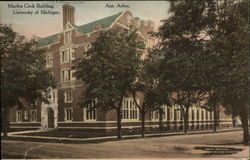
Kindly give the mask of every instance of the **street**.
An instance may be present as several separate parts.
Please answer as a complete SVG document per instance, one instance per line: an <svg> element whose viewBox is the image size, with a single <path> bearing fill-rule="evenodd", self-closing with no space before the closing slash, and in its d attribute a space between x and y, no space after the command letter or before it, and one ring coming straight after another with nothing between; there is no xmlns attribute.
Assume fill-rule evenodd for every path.
<svg viewBox="0 0 250 160"><path fill-rule="evenodd" d="M6 140L2 140L1 146L2 148L2 158L202 158L216 157L241 158L248 157L248 154L241 154L246 152L247 146L243 146L241 143L242 139L242 131L232 131L234 132L212 133L207 134L185 135L173 136L155 137L134 139L117 141L110 141L98 143L70 144L66 144L50 142L49 143L41 142L22 141ZM198 147L233 148L240 149L244 152L237 152L236 154L218 154L214 155L204 150L196 149Z"/></svg>

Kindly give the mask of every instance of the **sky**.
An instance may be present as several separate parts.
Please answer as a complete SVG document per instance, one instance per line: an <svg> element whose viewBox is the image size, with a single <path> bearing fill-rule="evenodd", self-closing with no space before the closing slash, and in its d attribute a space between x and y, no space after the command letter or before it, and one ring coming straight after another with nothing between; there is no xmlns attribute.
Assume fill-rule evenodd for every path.
<svg viewBox="0 0 250 160"><path fill-rule="evenodd" d="M33 1L27 2L29 1L12 1L6 2L0 1L0 24L8 24L12 26L15 31L27 38L31 38L33 36L45 37L58 32L62 31L62 5L67 3L75 7L75 25L82 25L96 20L102 18L115 14L119 12L127 10L131 11L134 17L138 17L145 20L152 20L156 26L155 29L156 29L162 24L161 20L168 18L168 10L169 6L168 2L164 1L60 1L43 1L37 2ZM52 9L46 8L46 10L58 11L60 14L51 15L37 14L39 15L33 14L37 10L41 10L41 8L24 8L24 6L27 5L32 6L32 5L36 6L38 3L42 5L43 4L51 5L55 8ZM111 8L105 7L107 4L117 6L117 4L122 4L129 5L129 8ZM33 11L32 15L28 14L15 14L12 12L21 11L29 11ZM14 8L8 7L12 4L14 6L18 5L23 7L23 8Z"/></svg>

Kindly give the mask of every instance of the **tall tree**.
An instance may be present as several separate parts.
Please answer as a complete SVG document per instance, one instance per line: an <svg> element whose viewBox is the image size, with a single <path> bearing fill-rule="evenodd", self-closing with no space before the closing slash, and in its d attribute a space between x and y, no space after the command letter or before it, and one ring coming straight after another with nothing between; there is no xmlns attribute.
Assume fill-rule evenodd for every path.
<svg viewBox="0 0 250 160"><path fill-rule="evenodd" d="M134 99L135 103L139 110L141 117L141 134L143 138L145 135L145 116L149 111L160 110L162 111L162 106L166 104L168 104L168 94L167 90L164 90L163 86L159 86L163 83L159 83L161 70L162 68L161 61L164 56L163 56L161 51L160 50L155 48L156 49L149 49L148 54L146 59L142 59L141 61L142 61L140 66L138 70L137 79L138 79L131 87L131 93ZM141 103L137 103L136 99L139 95L141 98ZM159 128L163 127L162 126L162 121L160 121L159 124Z"/></svg>
<svg viewBox="0 0 250 160"><path fill-rule="evenodd" d="M209 35L211 36L210 48L212 48L212 52L210 52L210 57L214 57L213 63L211 60L211 65L209 77L215 78L215 84L212 84L212 86L216 86L220 91L221 103L234 115L238 115L241 117L242 125L244 133L243 135L244 139L243 142L247 145L249 136L248 129L248 123L249 93L249 89L250 78L249 74L250 70L249 65L249 37L248 25L249 19L248 14L247 1L241 0L237 1L230 0L226 1L218 1L216 4L215 17L216 15L215 26L211 31ZM209 81L211 86L212 81Z"/></svg>
<svg viewBox="0 0 250 160"><path fill-rule="evenodd" d="M54 82L52 77L50 73L44 70L44 66L45 60L44 50L37 49L37 45L35 41L25 41L24 37L19 35L11 29L13 28L6 25L0 25L0 42L1 64L1 107L4 118L4 125L3 127L4 131L4 135L7 136L9 125L9 109L17 105L22 107L22 101L25 101L32 105L39 99L42 101L48 102L47 98L49 98L48 91L49 93L49 87L54 87Z"/></svg>
<svg viewBox="0 0 250 160"><path fill-rule="evenodd" d="M204 79L207 77L203 74L206 67L203 63L205 59L205 53L204 48L206 40L205 30L210 22L210 19L208 15L209 11L206 10L207 6L212 5L212 4L209 0L199 1L194 1L185 0L181 1L170 1L170 16L164 23L160 28L158 35L161 40L162 50L165 54L164 61L164 69L161 71L165 81L163 81L164 84L169 91L172 91L172 95L170 97L170 102L173 105L180 105L184 118L184 125L185 133L189 132L188 131L188 113L191 106L196 106L201 104L199 103L206 98L207 91L202 88Z"/></svg>
<svg viewBox="0 0 250 160"><path fill-rule="evenodd" d="M83 103L85 107L89 103L95 99L97 99L96 107L106 110L110 110L115 109L117 116L117 136L119 140L121 137L121 131L122 107L123 99L128 96L128 91L132 84L136 79L136 74L140 64L140 58L144 44L140 42L136 31L129 30L121 31L117 29L102 32L95 42L92 43L92 48L84 54L85 58L79 59L76 62L74 67L77 71L76 72L76 76L84 81L86 89L84 94L85 98Z"/></svg>

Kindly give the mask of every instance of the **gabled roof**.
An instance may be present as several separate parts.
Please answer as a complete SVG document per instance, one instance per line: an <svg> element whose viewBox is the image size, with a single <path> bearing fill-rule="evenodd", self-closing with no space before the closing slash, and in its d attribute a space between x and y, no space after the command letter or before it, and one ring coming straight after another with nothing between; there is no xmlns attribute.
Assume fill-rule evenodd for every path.
<svg viewBox="0 0 250 160"><path fill-rule="evenodd" d="M55 39L56 39L59 34L58 32L57 34L56 34L46 37L39 39L38 42L41 47L44 46L51 44L53 44Z"/></svg>
<svg viewBox="0 0 250 160"><path fill-rule="evenodd" d="M94 31L95 24L96 26L97 24L101 25L101 28L108 28L116 19L117 18L123 13L121 12L119 13L102 19L97 20L93 22L91 22L87 24L85 24L81 26L76 27L77 31L83 34L84 34Z"/></svg>
<svg viewBox="0 0 250 160"><path fill-rule="evenodd" d="M74 25L73 25L76 30L82 34L86 34L94 31L94 28L97 24L101 26L101 29L107 28L111 26L116 19L123 13L121 12L120 12L116 14L102 19L97 20L93 22L88 23L80 26ZM44 46L55 43L54 42L54 41L60 33L59 33L46 37L39 39L38 42L40 46Z"/></svg>

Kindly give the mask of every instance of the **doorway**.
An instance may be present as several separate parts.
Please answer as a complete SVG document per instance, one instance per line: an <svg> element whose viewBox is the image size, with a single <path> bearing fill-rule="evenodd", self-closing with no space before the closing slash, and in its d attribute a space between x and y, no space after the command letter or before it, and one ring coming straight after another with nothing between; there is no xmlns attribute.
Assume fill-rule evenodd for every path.
<svg viewBox="0 0 250 160"><path fill-rule="evenodd" d="M54 128L55 127L54 120L54 113L53 109L49 108L48 109L48 128Z"/></svg>

